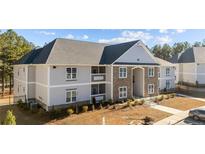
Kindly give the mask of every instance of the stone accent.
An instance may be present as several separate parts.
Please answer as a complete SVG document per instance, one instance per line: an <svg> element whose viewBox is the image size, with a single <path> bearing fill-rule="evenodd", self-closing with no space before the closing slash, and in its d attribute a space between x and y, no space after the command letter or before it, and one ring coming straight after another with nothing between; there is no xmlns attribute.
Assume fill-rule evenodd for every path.
<svg viewBox="0 0 205 154"><path fill-rule="evenodd" d="M150 67L144 67L145 72L143 73L145 73L144 78L145 76L144 92L144 97L155 96L159 94L159 81L158 79L159 67L154 67L155 71L154 69L154 77L148 77L148 68ZM155 88L154 90L154 94L149 95L148 92L148 84L154 84Z"/></svg>
<svg viewBox="0 0 205 154"><path fill-rule="evenodd" d="M130 72L132 72L131 68L133 67L127 67L127 78L119 78L119 66L114 66L113 69L113 100L115 101L119 100L119 87L126 86L127 86L127 98L132 98L132 92L131 94L132 88L132 73Z"/></svg>

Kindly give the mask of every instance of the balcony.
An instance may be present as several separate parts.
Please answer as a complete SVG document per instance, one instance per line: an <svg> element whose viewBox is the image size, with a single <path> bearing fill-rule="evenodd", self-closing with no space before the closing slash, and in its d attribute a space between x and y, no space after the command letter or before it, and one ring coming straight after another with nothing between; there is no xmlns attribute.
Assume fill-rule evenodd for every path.
<svg viewBox="0 0 205 154"><path fill-rule="evenodd" d="M104 66L92 66L91 69L91 74L92 72L91 77L91 81L93 82L106 81L106 70Z"/></svg>

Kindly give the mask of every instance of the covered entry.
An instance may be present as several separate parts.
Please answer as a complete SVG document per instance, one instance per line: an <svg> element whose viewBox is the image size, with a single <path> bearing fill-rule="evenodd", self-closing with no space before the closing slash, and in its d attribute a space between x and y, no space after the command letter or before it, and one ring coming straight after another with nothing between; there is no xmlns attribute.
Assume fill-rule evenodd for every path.
<svg viewBox="0 0 205 154"><path fill-rule="evenodd" d="M137 98L145 96L144 95L144 68L140 67L137 67L133 68L133 97Z"/></svg>

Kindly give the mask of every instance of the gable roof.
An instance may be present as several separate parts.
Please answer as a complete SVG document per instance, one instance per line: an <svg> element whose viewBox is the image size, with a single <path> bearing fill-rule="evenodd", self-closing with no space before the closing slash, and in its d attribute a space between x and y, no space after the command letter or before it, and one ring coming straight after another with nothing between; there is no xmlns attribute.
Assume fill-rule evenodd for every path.
<svg viewBox="0 0 205 154"><path fill-rule="evenodd" d="M90 42L74 40L58 38L43 47L39 49L35 49L28 53L19 60L16 64L51 64L55 65L62 64L71 64L92 65L107 64L111 64L127 51L130 48L140 40L123 43L112 45Z"/></svg>
<svg viewBox="0 0 205 154"><path fill-rule="evenodd" d="M194 47L190 48L186 50L181 53L175 55L171 58L170 62L177 63L205 63L205 47Z"/></svg>
<svg viewBox="0 0 205 154"><path fill-rule="evenodd" d="M161 65L159 66L173 66L175 65L167 61L157 57L155 57L156 61Z"/></svg>
<svg viewBox="0 0 205 154"><path fill-rule="evenodd" d="M140 40L136 40L138 41L134 41L123 43L112 45L106 46L104 49L102 57L100 61L100 64L111 64L116 60L130 48Z"/></svg>

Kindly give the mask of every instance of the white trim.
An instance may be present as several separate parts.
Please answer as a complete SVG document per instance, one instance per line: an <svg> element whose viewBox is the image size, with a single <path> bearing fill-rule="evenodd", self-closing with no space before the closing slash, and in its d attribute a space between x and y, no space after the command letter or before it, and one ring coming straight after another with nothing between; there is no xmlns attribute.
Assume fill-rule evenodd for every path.
<svg viewBox="0 0 205 154"><path fill-rule="evenodd" d="M148 84L148 88L147 86L148 90L148 95L153 94L154 94L155 88L154 86L156 85L152 84ZM150 87L152 85L153 87L153 92L150 93L149 89L149 85Z"/></svg>
<svg viewBox="0 0 205 154"><path fill-rule="evenodd" d="M147 69L148 72L147 73L149 78L155 77L155 68L153 67L148 67L148 71ZM151 76L150 77L149 70L152 69L153 71L153 75Z"/></svg>
<svg viewBox="0 0 205 154"><path fill-rule="evenodd" d="M78 77L77 78L78 74L77 67L66 67L65 70L65 75L66 81L73 81L73 80L77 81ZM73 74L72 70L73 68L76 69L76 73L74 74L76 74L76 78L73 78ZM71 73L67 73L67 70L68 68L71 69ZM71 78L69 80L67 77L68 74L72 75L71 76Z"/></svg>
<svg viewBox="0 0 205 154"><path fill-rule="evenodd" d="M132 69L131 73L132 71L132 80L131 81L132 85L131 83L132 87L132 98L133 96L133 91L134 93L133 88L133 70L137 68L142 69L143 73L142 71L143 75L143 88L142 86L143 90L143 98L145 95L145 68L144 68L140 66L137 66L133 68Z"/></svg>
<svg viewBox="0 0 205 154"><path fill-rule="evenodd" d="M69 104L77 102L77 89L69 89L65 91L65 96L66 94L65 98L65 102ZM71 92L71 101L69 102L67 102L67 92ZM76 101L73 101L72 98L72 92L75 91L76 93Z"/></svg>
<svg viewBox="0 0 205 154"><path fill-rule="evenodd" d="M111 84L111 82L103 81L99 82L91 82L83 83L69 84L54 85L48 85L36 82L28 82L29 85L30 84L35 84L45 87L50 88L65 87L77 86L81 86L95 84ZM24 81L14 78L14 80L18 80L16 81L27 83L26 81Z"/></svg>
<svg viewBox="0 0 205 154"><path fill-rule="evenodd" d="M119 66L118 72L119 70L118 74L119 72L119 79L123 79L127 78L127 71L128 71L126 66L121 66L120 68ZM126 76L124 77L125 76L121 77L120 75L121 75L120 69L124 69L125 67L126 71Z"/></svg>
<svg viewBox="0 0 205 154"><path fill-rule="evenodd" d="M118 88L118 91L119 99L127 98L127 86L122 86ZM120 88L126 88L126 94L125 92L126 96L120 97Z"/></svg>
<svg viewBox="0 0 205 154"><path fill-rule="evenodd" d="M112 63L113 65L119 58L120 60L120 57L121 57L128 51L129 51L130 48L126 51ZM137 42L131 46L131 49L134 45L138 44L140 44L138 43L142 41L139 41Z"/></svg>

